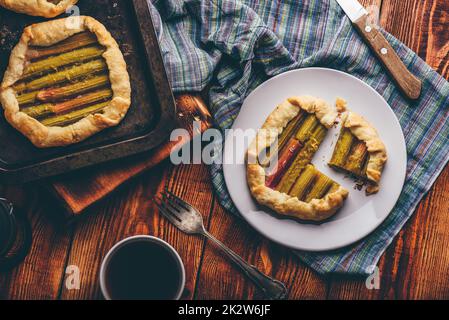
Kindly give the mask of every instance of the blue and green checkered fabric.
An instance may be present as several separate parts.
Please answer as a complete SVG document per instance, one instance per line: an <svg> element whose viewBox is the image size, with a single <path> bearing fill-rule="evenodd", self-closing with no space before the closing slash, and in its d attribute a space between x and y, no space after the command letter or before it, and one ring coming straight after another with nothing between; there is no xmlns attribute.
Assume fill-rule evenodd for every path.
<svg viewBox="0 0 449 320"><path fill-rule="evenodd" d="M340 8L334 0L285 0L281 1L263 0L153 0L154 17L163 21L163 38L161 44L164 59L174 92L203 91L207 86L210 100L209 105L217 126L222 129L230 128L246 96L255 88L270 77L292 69L316 66L337 69L353 75L367 83L383 96L391 106L400 121L406 140L408 156L407 175L404 189L397 204L385 222L374 232L363 240L351 246L336 251L320 253L298 252L299 258L319 273L340 273L363 274L370 273L387 247L413 213L418 203L430 188L448 161L449 157L449 84L412 51L388 33L384 34L409 69L424 82L420 100L414 102L405 100L400 94L377 60L361 40ZM213 183L221 204L231 212L238 214L227 192L221 166L213 166L211 170ZM443 211L432 214L448 214Z"/></svg>

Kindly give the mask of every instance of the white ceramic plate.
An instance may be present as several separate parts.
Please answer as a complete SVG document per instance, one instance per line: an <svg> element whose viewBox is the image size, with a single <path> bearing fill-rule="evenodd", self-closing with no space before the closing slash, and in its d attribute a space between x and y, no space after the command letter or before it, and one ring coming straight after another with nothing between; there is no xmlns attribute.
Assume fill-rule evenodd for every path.
<svg viewBox="0 0 449 320"><path fill-rule="evenodd" d="M227 134L224 151L224 176L231 197L237 208L248 223L265 236L273 241L292 248L311 251L321 251L339 248L355 242L366 236L382 223L394 206L401 192L405 178L407 157L404 137L398 120L386 101L372 88L358 79L348 74L330 69L318 68L309 68L287 72L271 79L257 88L247 97L233 126L234 132ZM248 137L244 143L235 143L237 136L241 136L243 132L236 130L259 129L269 115L280 102L293 95L312 95L325 99L329 104L334 104L337 97L347 99L349 108L363 116L376 127L387 148L388 160L382 176L380 192L367 198L364 191L354 190L354 180L332 170L327 165L339 134L339 128L331 129L312 163L321 171L338 182L349 190L350 194L343 207L334 217L322 224L303 223L292 220L280 218L268 213L254 201L247 186L244 159L247 147L256 134L254 130L247 131Z"/></svg>

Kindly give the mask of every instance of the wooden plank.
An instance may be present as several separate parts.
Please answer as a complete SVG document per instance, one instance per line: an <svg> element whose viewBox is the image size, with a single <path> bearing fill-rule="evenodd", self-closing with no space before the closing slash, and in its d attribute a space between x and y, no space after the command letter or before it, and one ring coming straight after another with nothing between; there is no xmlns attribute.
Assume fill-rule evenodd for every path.
<svg viewBox="0 0 449 320"><path fill-rule="evenodd" d="M263 272L285 283L289 290L289 299L324 299L326 295L326 282L306 267L301 264L299 260L291 250L280 246L271 242L259 234L255 230L242 220L225 211L219 204L215 203L211 217L210 232L247 261L256 266ZM263 297L255 287L229 260L214 244L208 242L203 256L200 277L194 299L258 299Z"/></svg>
<svg viewBox="0 0 449 320"><path fill-rule="evenodd" d="M378 6L376 7L380 8L382 4L382 0L359 0L360 3L366 8L368 8L370 6Z"/></svg>
<svg viewBox="0 0 449 320"><path fill-rule="evenodd" d="M401 257L400 263L400 267L402 271L399 276L398 287L398 298L403 299L449 299L449 284L448 280L449 270L449 248L447 244L449 241L449 218L447 214L449 211L449 170L446 169L439 178L437 183L430 194L421 203L409 227L405 230L404 241L404 246Z"/></svg>
<svg viewBox="0 0 449 320"><path fill-rule="evenodd" d="M159 215L151 198L166 186L172 191L191 203L204 213L204 218L207 223L212 201L212 192L210 188L209 177L206 166L200 165L181 165L173 168L167 161L132 182L127 189L118 193L105 204L100 210L85 218L86 220L78 223L68 261L68 265L77 265L82 273L81 290L68 290L63 287L61 299L76 299L101 298L98 281L98 275L101 262L109 249L118 241L128 236L142 234L150 234L161 238L172 244L179 253L185 264L187 275L186 289L183 298L188 299L192 297L196 283L196 278L205 239L184 234L179 231L166 220Z"/></svg>
<svg viewBox="0 0 449 320"><path fill-rule="evenodd" d="M443 0L425 0L421 1L405 0L391 0L389 1L384 1L382 8L381 24L386 30L390 32L402 41L428 63L443 74L447 73L449 46L449 34L447 33L448 13L449 4Z"/></svg>
<svg viewBox="0 0 449 320"><path fill-rule="evenodd" d="M8 272L0 273L0 298L5 299L56 299L58 295L60 284L64 275L65 265L72 232L72 229L61 224L62 222L55 219L54 214L58 214L58 209L50 205L43 205L44 203L51 204L53 201L43 194L33 191L37 189L30 187L25 189L16 187L1 188L1 196L6 198L12 202L17 210L20 210L26 213L30 221L33 232L33 243L29 254L21 265Z"/></svg>

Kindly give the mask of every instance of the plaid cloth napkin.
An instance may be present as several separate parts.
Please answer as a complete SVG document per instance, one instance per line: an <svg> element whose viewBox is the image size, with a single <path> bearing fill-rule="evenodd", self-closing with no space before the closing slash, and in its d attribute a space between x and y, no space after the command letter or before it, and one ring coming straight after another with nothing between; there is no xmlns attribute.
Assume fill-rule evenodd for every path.
<svg viewBox="0 0 449 320"><path fill-rule="evenodd" d="M246 96L255 88L270 77L292 69L316 66L338 69L353 75L367 83L380 93L392 107L402 126L406 141L408 156L407 176L404 189L397 204L387 219L375 232L356 244L336 251L320 253L298 252L299 258L319 273L335 273L368 274L372 272L382 254L414 211L418 203L430 188L449 159L449 84L408 48L388 33L384 34L411 72L423 80L423 91L420 99L414 102L405 100L400 94L377 60L361 40L340 8L334 0L292 0L288 1L252 0L152 0L155 19L162 19L164 28L161 46L173 89L177 92L188 91L200 91L209 85L210 108L217 125L222 129L230 128ZM211 170L214 185L221 204L231 212L238 214L226 190L221 166L212 166Z"/></svg>

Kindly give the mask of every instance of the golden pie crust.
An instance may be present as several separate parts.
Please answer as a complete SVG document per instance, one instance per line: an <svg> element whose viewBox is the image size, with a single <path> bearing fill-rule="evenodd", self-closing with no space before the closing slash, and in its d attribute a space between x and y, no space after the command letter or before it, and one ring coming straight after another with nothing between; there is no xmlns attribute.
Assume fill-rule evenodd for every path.
<svg viewBox="0 0 449 320"><path fill-rule="evenodd" d="M327 129L334 125L338 115L337 110L329 106L324 100L310 96L300 96L298 97L291 97L279 105L269 116L248 149L247 154L247 181L251 192L253 196L259 203L272 209L279 214L304 220L319 221L325 220L334 214L343 204L349 193L346 189L340 186L336 191L327 195L321 199L314 199L309 202L302 201L297 198L270 188L265 185L265 170L257 161L258 156L262 150L272 145L273 143L290 121L299 113L301 109L309 113L314 113L318 119Z"/></svg>
<svg viewBox="0 0 449 320"><path fill-rule="evenodd" d="M72 22L67 24L67 18L32 25L26 28L19 42L12 52L9 65L0 88L0 100L5 112L5 117L10 124L30 139L35 146L43 148L69 145L84 140L105 128L118 125L125 116L131 103L131 86L124 58L116 42L102 24L93 18L85 16L79 16L79 25L75 26ZM90 115L66 127L47 127L37 120L20 111L16 94L12 86L21 79L27 62L26 55L29 46L51 46L74 35L84 31L89 31L97 35L98 43L105 47L104 58L109 70L109 75L113 96L110 104L103 109L103 113Z"/></svg>
<svg viewBox="0 0 449 320"><path fill-rule="evenodd" d="M48 18L52 18L57 16L65 12L69 8L78 2L78 0L62 0L57 4L50 2L46 0L0 0L0 5L10 10L20 13L22 13L34 16L40 16Z"/></svg>

